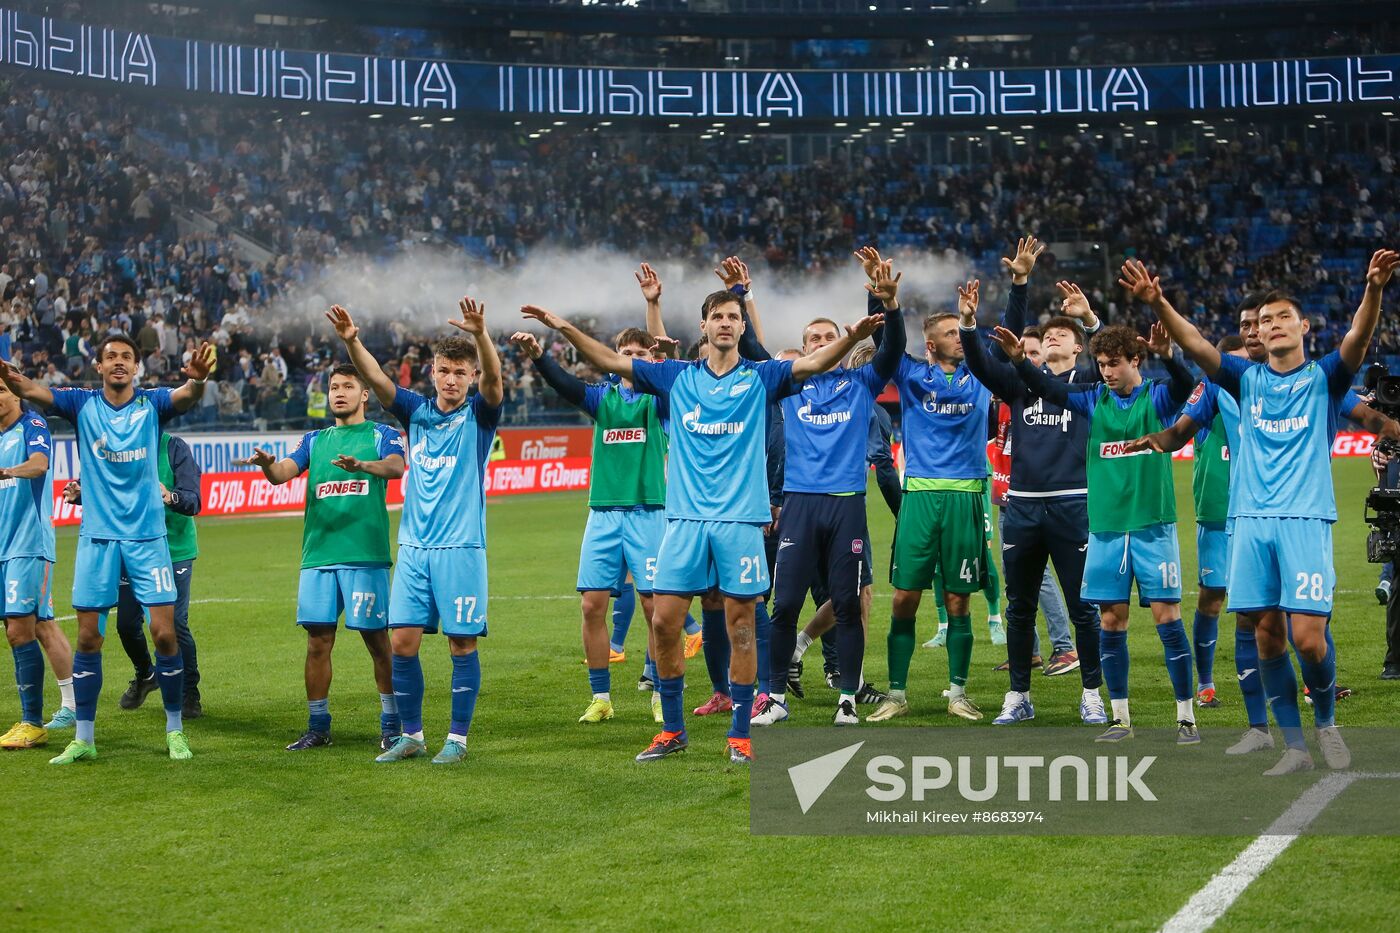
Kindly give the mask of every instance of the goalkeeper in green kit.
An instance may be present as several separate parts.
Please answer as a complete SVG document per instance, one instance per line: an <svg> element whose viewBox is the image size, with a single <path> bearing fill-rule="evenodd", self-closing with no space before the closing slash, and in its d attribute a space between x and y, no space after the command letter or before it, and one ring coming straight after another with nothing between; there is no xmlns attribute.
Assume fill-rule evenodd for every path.
<svg viewBox="0 0 1400 933"><path fill-rule="evenodd" d="M401 478L405 472L404 441L397 429L365 420L369 391L352 365L342 364L333 369L328 388L330 409L336 425L307 433L289 457L279 460L259 448L242 465L258 466L272 484L279 485L308 473L297 621L307 632L305 679L309 713L307 731L286 749L296 751L331 745L328 695L331 678L331 656L339 618L343 612L347 628L359 631L371 656L381 704L380 747L385 750L401 731L392 683L387 613L390 581L389 523L386 504L387 480Z"/></svg>

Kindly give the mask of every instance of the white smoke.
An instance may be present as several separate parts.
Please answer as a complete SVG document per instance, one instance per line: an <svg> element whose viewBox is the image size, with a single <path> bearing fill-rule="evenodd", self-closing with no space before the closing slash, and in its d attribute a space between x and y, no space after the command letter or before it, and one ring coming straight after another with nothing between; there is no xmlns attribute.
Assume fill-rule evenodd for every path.
<svg viewBox="0 0 1400 933"><path fill-rule="evenodd" d="M566 317L584 316L596 319L604 329L643 325L645 305L634 275L642 259L607 249L564 250L541 247L509 270L470 259L459 252L418 246L388 261L343 258L327 265L311 282L275 301L267 312L273 319L288 315L317 317L332 304L342 304L360 319L401 319L423 335L445 332L447 319L458 315L458 301L465 295L486 302L488 325L495 334L539 328L519 315L521 305L534 304ZM865 315L864 275L854 258L829 272L793 274L772 271L761 256L742 257L749 265L757 305L769 351L800 345L802 328L814 317L828 317L844 325ZM954 309L956 288L970 268L965 259L922 252L895 254L895 269L903 273L899 299L907 312ZM703 296L724 286L713 271L719 258L705 265L669 260L651 262L663 284L662 307L669 334L688 339L698 336L699 309Z"/></svg>

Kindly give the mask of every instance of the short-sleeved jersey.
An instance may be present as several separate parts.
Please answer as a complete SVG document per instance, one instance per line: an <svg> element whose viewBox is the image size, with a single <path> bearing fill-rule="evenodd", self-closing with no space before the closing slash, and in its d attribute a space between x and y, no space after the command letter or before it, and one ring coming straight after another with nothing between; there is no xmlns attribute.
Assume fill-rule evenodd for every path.
<svg viewBox="0 0 1400 933"><path fill-rule="evenodd" d="M103 539L144 540L166 536L164 508L158 477L158 446L162 425L176 415L169 389L136 389L133 398L120 407L111 406L102 390L79 388L56 388L52 390L54 411L75 425L81 462L83 505L80 536Z"/></svg>
<svg viewBox="0 0 1400 933"><path fill-rule="evenodd" d="M288 458L297 466L298 474L309 473L303 533L302 568L378 565L389 566L388 521L386 501L387 479L345 471L334 465L334 459L343 454L363 460L381 460L393 454L405 457L405 444L399 431L387 425L364 422L353 425L339 425L306 433Z"/></svg>
<svg viewBox="0 0 1400 933"><path fill-rule="evenodd" d="M1331 446L1339 421L1341 404L1354 375L1335 350L1320 359L1306 362L1287 373L1276 372L1267 365L1225 355L1215 381L1238 400L1241 416L1239 444L1232 452L1230 516L1314 518L1335 522L1337 514L1331 472Z"/></svg>
<svg viewBox="0 0 1400 933"><path fill-rule="evenodd" d="M986 479L988 471L985 447L991 394L962 363L949 375L938 366L904 355L893 380L900 394L906 479Z"/></svg>
<svg viewBox="0 0 1400 933"><path fill-rule="evenodd" d="M0 561L26 557L40 557L50 561L55 561L55 537L52 522L52 497L48 472L32 479L0 478ZM35 411L21 411L17 421L0 434L0 468L18 467L36 453L53 456L49 429L44 418Z"/></svg>
<svg viewBox="0 0 1400 933"><path fill-rule="evenodd" d="M478 394L451 412L442 413L435 400L399 387L389 411L405 426L409 436L408 471L404 481L404 505L399 527L399 544L419 548L485 547L484 471L499 420L500 408L486 404Z"/></svg>
<svg viewBox="0 0 1400 933"><path fill-rule="evenodd" d="M766 474L766 407L770 398L780 399L796 393L800 387L793 381L791 361L741 361L724 375L716 375L705 362L668 360L657 362L633 361L633 382L640 390L668 398L672 415L667 473L666 513L668 518L763 523L771 520Z"/></svg>
<svg viewBox="0 0 1400 933"><path fill-rule="evenodd" d="M809 378L798 393L782 400L786 446L784 492L831 494L864 492L866 488L867 448L875 400L887 381L875 372L873 363L854 369L838 369Z"/></svg>

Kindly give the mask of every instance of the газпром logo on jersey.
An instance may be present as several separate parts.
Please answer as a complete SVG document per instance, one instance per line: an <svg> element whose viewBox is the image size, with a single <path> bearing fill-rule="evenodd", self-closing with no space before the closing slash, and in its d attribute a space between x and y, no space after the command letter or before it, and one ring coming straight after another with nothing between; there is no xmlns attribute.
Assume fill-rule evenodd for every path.
<svg viewBox="0 0 1400 933"><path fill-rule="evenodd" d="M726 422L706 423L699 421L701 408L698 404L693 410L685 413L682 418L682 423L687 432L705 435L736 434L742 433L746 422Z"/></svg>

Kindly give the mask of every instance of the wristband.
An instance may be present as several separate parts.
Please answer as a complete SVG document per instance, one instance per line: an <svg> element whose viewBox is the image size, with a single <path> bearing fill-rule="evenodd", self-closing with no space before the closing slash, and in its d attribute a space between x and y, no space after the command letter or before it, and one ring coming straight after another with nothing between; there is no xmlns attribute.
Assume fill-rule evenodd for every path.
<svg viewBox="0 0 1400 933"><path fill-rule="evenodd" d="M202 387L207 383L207 377L200 379L193 379L191 380L193 383Z"/></svg>

